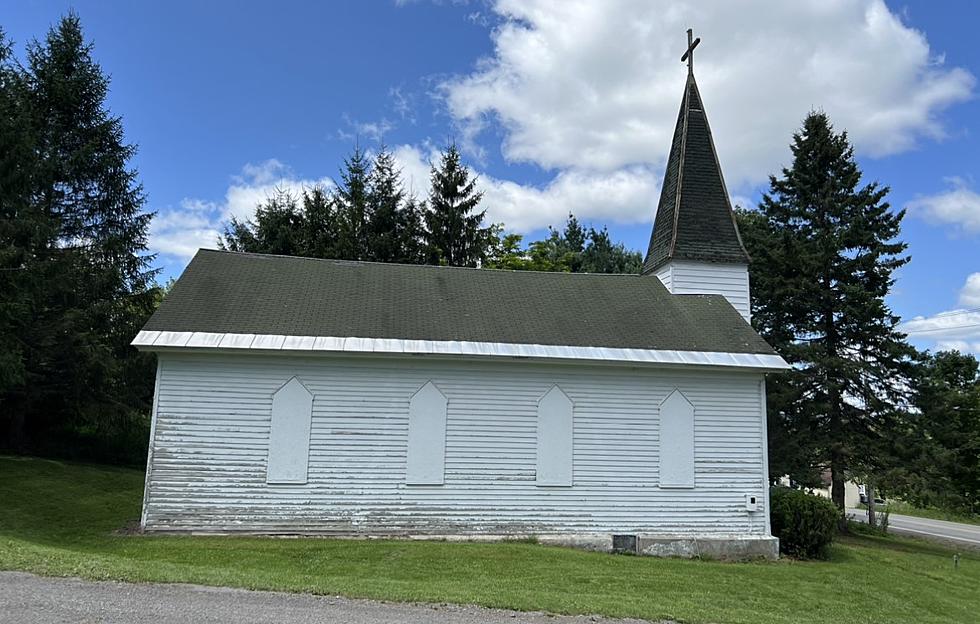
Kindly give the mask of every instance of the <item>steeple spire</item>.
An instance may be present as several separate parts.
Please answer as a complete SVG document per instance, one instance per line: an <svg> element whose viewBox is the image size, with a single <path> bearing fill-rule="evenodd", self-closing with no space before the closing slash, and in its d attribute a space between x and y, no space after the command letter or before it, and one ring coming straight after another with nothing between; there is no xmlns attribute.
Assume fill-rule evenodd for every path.
<svg viewBox="0 0 980 624"><path fill-rule="evenodd" d="M711 263L747 264L749 259L740 238L708 123L693 71L693 53L700 41L689 28L687 49L680 60L688 63L688 76L666 168L654 226L643 270L644 275L651 273L672 260L686 260Z"/></svg>

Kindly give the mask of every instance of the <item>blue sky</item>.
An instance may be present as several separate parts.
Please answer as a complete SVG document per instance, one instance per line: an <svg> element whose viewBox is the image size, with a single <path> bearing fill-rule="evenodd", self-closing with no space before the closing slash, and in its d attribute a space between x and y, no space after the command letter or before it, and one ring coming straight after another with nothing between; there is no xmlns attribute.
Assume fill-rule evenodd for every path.
<svg viewBox="0 0 980 624"><path fill-rule="evenodd" d="M730 191L739 204L755 203L769 175L787 163L790 134L810 109L822 109L851 136L867 178L891 186L891 204L910 209L902 233L913 259L901 272L890 302L920 347L955 347L980 353L980 102L977 98L980 55L973 30L980 21L980 4L967 0L937 3L880 1L700 3L635 1L563 2L500 0L496 2L94 2L24 1L8 5L0 21L20 52L71 7L78 12L100 62L112 76L111 109L124 118L127 137L141 147L135 162L157 217L150 242L165 276L178 274L195 248L214 245L216 228L230 215L244 216L277 185L295 189L318 181L328 184L357 135L368 149L382 137L395 151L410 185L425 189L426 161L452 136L481 178L491 219L534 237L570 210L636 249L645 249L684 76L679 58L689 25L701 36L696 71Z"/></svg>

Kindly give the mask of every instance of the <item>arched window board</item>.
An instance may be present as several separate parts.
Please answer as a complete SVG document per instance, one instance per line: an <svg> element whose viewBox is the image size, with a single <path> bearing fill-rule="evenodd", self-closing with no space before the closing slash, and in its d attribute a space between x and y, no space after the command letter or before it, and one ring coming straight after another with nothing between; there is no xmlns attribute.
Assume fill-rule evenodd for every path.
<svg viewBox="0 0 980 624"><path fill-rule="evenodd" d="M539 400L537 414L537 452L536 483L540 486L571 486L573 482L573 403L558 386L554 386Z"/></svg>
<svg viewBox="0 0 980 624"><path fill-rule="evenodd" d="M679 390L675 389L660 405L660 486L674 488L693 488L695 484L695 453L694 420L695 408Z"/></svg>
<svg viewBox="0 0 980 624"><path fill-rule="evenodd" d="M307 484L313 401L313 394L294 376L273 394L270 435L267 464L267 484Z"/></svg>
<svg viewBox="0 0 980 624"><path fill-rule="evenodd" d="M430 380L411 398L409 408L409 419L406 474L406 485L442 485L444 481L446 442L446 431L448 400Z"/></svg>

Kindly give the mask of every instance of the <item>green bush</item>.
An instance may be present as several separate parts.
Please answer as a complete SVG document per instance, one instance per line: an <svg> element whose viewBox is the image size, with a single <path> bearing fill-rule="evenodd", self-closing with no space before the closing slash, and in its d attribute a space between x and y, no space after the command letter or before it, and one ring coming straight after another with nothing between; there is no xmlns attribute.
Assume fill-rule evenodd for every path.
<svg viewBox="0 0 980 624"><path fill-rule="evenodd" d="M773 535L779 538L780 551L784 554L802 559L815 558L826 558L830 546L837 531L839 516L836 506L828 499L798 490L780 487L772 489L770 499L771 509L770 514Z"/></svg>

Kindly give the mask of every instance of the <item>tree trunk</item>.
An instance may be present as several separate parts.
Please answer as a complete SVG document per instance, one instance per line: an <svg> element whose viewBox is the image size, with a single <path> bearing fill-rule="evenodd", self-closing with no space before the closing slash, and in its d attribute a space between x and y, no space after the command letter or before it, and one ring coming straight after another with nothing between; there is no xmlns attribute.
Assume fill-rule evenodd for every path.
<svg viewBox="0 0 980 624"><path fill-rule="evenodd" d="M833 502L837 507L840 512L839 527L842 532L847 532L847 525L845 511L845 481L843 471L841 464L842 459L839 453L832 453L831 468L831 497Z"/></svg>
<svg viewBox="0 0 980 624"><path fill-rule="evenodd" d="M876 512L875 505L875 494L873 485L869 483L866 488L868 503L868 522L870 527L877 528Z"/></svg>

